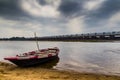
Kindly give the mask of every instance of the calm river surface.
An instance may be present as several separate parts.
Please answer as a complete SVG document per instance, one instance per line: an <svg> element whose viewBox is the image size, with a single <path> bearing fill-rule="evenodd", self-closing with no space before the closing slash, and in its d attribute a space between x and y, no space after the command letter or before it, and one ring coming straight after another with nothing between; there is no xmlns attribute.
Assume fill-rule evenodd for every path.
<svg viewBox="0 0 120 80"><path fill-rule="evenodd" d="M61 48L60 49L59 57L59 61L55 63L56 64L51 67L53 68L61 70L70 70L80 72L100 73L109 74L115 74L120 75L120 42L39 42L40 48L57 47ZM3 58L8 56L12 56L21 53L28 52L34 50L36 50L36 45L34 41L0 41L0 60L3 61L4 61Z"/></svg>

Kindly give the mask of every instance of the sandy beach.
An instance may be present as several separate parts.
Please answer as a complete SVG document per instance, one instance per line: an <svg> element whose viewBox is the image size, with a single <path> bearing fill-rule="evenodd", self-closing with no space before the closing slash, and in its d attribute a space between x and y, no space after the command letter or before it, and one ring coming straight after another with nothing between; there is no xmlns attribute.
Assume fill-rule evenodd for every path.
<svg viewBox="0 0 120 80"><path fill-rule="evenodd" d="M73 72L69 71L63 71L52 69L45 68L36 66L37 67L22 68L15 66L15 65L3 62L0 62L0 80L120 80L120 77L118 76L107 75L99 74L82 73Z"/></svg>

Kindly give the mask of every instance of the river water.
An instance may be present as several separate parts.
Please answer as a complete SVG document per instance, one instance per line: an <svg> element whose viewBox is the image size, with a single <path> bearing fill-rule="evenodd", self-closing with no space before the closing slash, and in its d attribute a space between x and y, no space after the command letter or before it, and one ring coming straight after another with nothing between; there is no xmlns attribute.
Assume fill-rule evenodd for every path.
<svg viewBox="0 0 120 80"><path fill-rule="evenodd" d="M44 41L40 42L39 43L40 48L57 47L60 49L59 58L55 64L54 65L48 64L52 66L52 68L60 70L68 70L80 72L96 73L109 74L120 75L120 42L42 42ZM3 61L4 61L3 58L8 56L12 56L21 53L28 52L33 50L37 50L36 45L34 41L0 41L0 60Z"/></svg>

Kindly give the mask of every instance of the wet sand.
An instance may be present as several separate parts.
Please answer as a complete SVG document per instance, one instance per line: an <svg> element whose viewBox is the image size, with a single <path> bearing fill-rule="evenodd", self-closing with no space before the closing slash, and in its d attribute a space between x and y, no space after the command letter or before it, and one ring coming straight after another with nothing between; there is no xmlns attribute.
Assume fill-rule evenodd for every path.
<svg viewBox="0 0 120 80"><path fill-rule="evenodd" d="M46 67L39 67L35 66L37 67L22 68L15 66L15 65L3 62L0 62L0 80L120 80L120 76L105 75L101 74L96 74L84 73L80 73L69 71L62 71L53 69L49 69Z"/></svg>

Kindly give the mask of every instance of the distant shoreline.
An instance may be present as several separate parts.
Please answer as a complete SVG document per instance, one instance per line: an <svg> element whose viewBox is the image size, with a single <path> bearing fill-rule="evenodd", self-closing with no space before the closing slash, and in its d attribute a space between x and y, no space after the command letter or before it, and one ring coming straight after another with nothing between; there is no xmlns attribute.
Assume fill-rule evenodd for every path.
<svg viewBox="0 0 120 80"><path fill-rule="evenodd" d="M55 42L53 41L58 42L111 42L120 41L120 40L37 40L40 41L48 41ZM0 40L1 41L37 41L35 40Z"/></svg>
<svg viewBox="0 0 120 80"><path fill-rule="evenodd" d="M22 68L16 66L8 63L2 62L0 62L0 80L41 80L39 79L46 80L67 80L65 79L70 80L120 80L120 76L106 75L100 74L84 73L71 72L67 71L61 71L53 69L50 69L38 67Z"/></svg>
<svg viewBox="0 0 120 80"><path fill-rule="evenodd" d="M80 36L76 35L62 35L60 36L51 36L37 37L16 37L4 38L0 38L0 41L37 41L35 40L42 41L54 41L69 42L103 42L116 41L120 41L120 35L115 35L117 36L113 35L108 35L110 36L100 35L102 36L98 35L100 36L94 35L95 36L91 35L92 36L86 35L80 35L82 36L78 35Z"/></svg>

